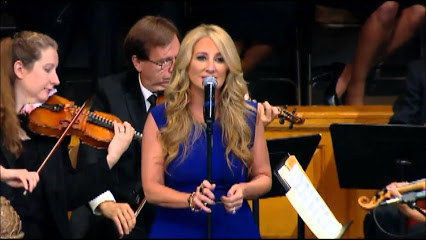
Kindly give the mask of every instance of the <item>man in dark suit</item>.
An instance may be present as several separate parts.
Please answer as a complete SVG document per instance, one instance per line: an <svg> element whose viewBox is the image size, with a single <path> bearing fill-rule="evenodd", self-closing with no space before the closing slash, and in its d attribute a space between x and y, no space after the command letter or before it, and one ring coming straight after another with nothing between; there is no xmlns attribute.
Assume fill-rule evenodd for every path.
<svg viewBox="0 0 426 240"><path fill-rule="evenodd" d="M124 41L124 52L126 57L134 67L130 70L103 78L97 80L96 92L92 100L92 110L109 113L117 116L120 120L129 122L137 132L142 132L149 109L157 103L150 99L158 97L158 93L164 90L169 83L175 59L180 47L179 32L173 23L163 17L146 16L135 23L128 33ZM133 141L121 157L117 164L111 169L115 186L111 190L117 202L126 202L136 211L144 196L141 186L141 169L140 165L141 153L140 141ZM82 236L77 234L76 237L113 237L118 236L115 229L111 227L113 222L108 219L93 216L86 236L83 229ZM138 216L136 225L130 234L124 238L147 238L153 218L153 206L147 203ZM77 160L77 168L84 167L92 161L108 157L106 151L93 148L87 145L80 144ZM87 214L82 213L82 208L73 213L71 221L80 226ZM90 211L85 205L86 212Z"/></svg>

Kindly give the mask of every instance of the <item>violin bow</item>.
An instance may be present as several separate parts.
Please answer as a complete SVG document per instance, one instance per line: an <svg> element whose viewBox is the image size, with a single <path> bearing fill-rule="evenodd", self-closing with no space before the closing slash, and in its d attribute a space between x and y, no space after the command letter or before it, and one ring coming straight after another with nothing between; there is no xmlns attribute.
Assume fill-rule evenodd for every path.
<svg viewBox="0 0 426 240"><path fill-rule="evenodd" d="M146 202L146 198L144 197L140 203L136 211L135 212L135 216L137 219L137 217L142 209Z"/></svg>
<svg viewBox="0 0 426 240"><path fill-rule="evenodd" d="M64 131L56 143L47 156L44 160L40 167L39 167L37 171L38 175L39 173L42 169L55 150L57 149L59 145L62 141L66 135L69 130L70 130L72 126L83 110L87 102L84 102L77 113L70 122L70 123ZM28 194L27 193L27 190L25 190L23 194L24 195Z"/></svg>

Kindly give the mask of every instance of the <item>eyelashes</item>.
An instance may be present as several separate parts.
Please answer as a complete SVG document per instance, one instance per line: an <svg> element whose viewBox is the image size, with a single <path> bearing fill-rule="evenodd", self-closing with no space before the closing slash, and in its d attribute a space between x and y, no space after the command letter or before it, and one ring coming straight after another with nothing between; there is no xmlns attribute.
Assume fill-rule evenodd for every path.
<svg viewBox="0 0 426 240"><path fill-rule="evenodd" d="M49 73L56 67L52 64L47 64L43 69L48 73Z"/></svg>
<svg viewBox="0 0 426 240"><path fill-rule="evenodd" d="M203 55L200 55L196 56L196 59L200 61L202 61L206 60L206 57Z"/></svg>
<svg viewBox="0 0 426 240"><path fill-rule="evenodd" d="M220 63L224 63L225 62L223 57L217 57L219 58L215 58L215 62L216 61Z"/></svg>
<svg viewBox="0 0 426 240"><path fill-rule="evenodd" d="M196 56L196 59L200 61L204 61L208 59L207 58L205 55L200 55ZM223 57L219 56L221 57L215 57L214 60L215 61L219 63L223 63L225 62Z"/></svg>

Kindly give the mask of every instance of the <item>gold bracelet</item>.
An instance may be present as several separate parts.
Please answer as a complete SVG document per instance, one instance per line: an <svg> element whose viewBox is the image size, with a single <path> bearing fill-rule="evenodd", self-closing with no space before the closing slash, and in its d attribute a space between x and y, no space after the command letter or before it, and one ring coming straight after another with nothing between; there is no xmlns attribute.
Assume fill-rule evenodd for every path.
<svg viewBox="0 0 426 240"><path fill-rule="evenodd" d="M198 212L202 209L194 207L193 204L193 198L196 193L195 191L191 193L187 200L189 207L190 208L192 212Z"/></svg>

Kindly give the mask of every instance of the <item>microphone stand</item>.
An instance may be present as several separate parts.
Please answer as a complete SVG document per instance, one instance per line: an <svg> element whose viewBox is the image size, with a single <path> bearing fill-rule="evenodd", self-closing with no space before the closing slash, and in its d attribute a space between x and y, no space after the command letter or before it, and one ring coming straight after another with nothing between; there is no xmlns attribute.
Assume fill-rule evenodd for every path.
<svg viewBox="0 0 426 240"><path fill-rule="evenodd" d="M212 126L212 122L207 122L206 125L206 138L207 138L206 152L207 162L206 160L207 179L210 183L211 181L211 165L212 137L212 133L213 131ZM207 213L207 239L211 239L211 213Z"/></svg>
<svg viewBox="0 0 426 240"><path fill-rule="evenodd" d="M215 87L217 86L217 82L215 78L210 76L203 79L204 93L205 100L203 110L203 114L206 125L206 145L207 143L206 150L206 160L207 180L211 183L212 179L211 174L211 163L212 141L212 133L213 131L212 126L215 118L214 103ZM207 239L211 239L211 213L207 213Z"/></svg>

